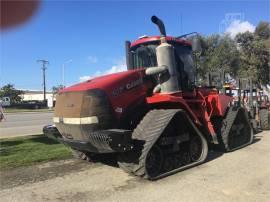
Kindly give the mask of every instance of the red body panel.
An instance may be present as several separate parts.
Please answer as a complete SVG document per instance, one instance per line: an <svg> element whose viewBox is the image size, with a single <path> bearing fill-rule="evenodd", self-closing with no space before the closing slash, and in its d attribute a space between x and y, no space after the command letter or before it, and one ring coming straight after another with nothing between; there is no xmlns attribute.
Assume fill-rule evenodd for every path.
<svg viewBox="0 0 270 202"><path fill-rule="evenodd" d="M91 89L97 89L95 88L101 89L107 91L111 90L109 89L114 89L118 84L119 86L119 81L127 80L131 77L136 77L144 75L144 71L143 69L139 70L141 69L137 70L131 70L117 73L111 74L106 75L94 78L84 82L65 88L64 89L60 91L60 93L65 92L83 91Z"/></svg>
<svg viewBox="0 0 270 202"><path fill-rule="evenodd" d="M233 98L226 95L220 94L216 94L218 95L212 95L208 96L207 101L212 107L213 109L212 115L215 116L224 116L228 107L229 103L233 101Z"/></svg>
<svg viewBox="0 0 270 202"><path fill-rule="evenodd" d="M152 84L144 81L145 71L144 69L138 69L136 70L131 70L123 72L108 75L95 78L79 84L63 89L60 93L68 92L81 91L85 91L93 89L99 89L104 91L107 95L111 103L113 111L114 111L117 118L120 118L122 114L126 113L126 109L130 107L130 105L134 104L138 99L142 99L146 97L147 90Z"/></svg>
<svg viewBox="0 0 270 202"><path fill-rule="evenodd" d="M215 90L201 88L193 91L194 92L185 92L181 93L181 92L169 94L155 94L152 96L147 98L147 103L151 105L155 105L160 106L167 108L180 108L185 110L194 122L198 127L204 125L208 132L212 137L214 143L218 143L217 140L217 136L211 121L211 117L224 117L229 105L233 98L226 95L220 94Z"/></svg>
<svg viewBox="0 0 270 202"><path fill-rule="evenodd" d="M172 94L155 94L152 96L147 98L147 103L151 105L156 105L154 104L163 105L161 106L167 105L166 108L178 108L185 109L187 112L189 114L196 124L201 125L201 124L197 117L190 108L187 103L183 98L181 95L181 93L174 93Z"/></svg>
<svg viewBox="0 0 270 202"><path fill-rule="evenodd" d="M160 36L153 36L149 37L145 37L137 40L132 43L131 42L131 47L134 47L139 45L144 44L149 42L160 41ZM185 40L181 39L176 39L176 38L171 36L167 36L166 39L168 41L174 41L178 43L186 45L191 46L191 43Z"/></svg>

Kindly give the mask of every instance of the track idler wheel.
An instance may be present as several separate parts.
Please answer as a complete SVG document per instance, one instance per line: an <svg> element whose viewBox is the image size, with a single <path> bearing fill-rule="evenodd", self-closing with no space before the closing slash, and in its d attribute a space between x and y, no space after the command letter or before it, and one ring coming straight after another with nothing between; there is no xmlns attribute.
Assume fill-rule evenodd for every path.
<svg viewBox="0 0 270 202"><path fill-rule="evenodd" d="M200 158L202 149L202 142L199 136L195 136L191 138L189 145L189 154L192 161L196 161Z"/></svg>

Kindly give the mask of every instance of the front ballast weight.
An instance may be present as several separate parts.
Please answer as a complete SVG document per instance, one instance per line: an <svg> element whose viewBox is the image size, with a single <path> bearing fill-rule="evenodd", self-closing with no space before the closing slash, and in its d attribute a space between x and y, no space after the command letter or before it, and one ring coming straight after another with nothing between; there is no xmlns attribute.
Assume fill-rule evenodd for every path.
<svg viewBox="0 0 270 202"><path fill-rule="evenodd" d="M201 133L188 116L183 109L170 109L168 110L153 110L147 113L143 119L133 132L132 137L134 144L134 149L130 152L119 154L118 164L126 172L152 180L158 179L200 164L206 160L208 152L208 146L206 138Z"/></svg>

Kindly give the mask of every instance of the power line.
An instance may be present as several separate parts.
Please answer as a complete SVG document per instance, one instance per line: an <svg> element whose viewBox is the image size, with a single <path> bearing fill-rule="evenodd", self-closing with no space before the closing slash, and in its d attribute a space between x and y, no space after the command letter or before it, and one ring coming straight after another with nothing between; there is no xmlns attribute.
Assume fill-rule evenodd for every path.
<svg viewBox="0 0 270 202"><path fill-rule="evenodd" d="M37 60L38 63L39 61L42 65L41 70L42 68L43 78L43 85L42 83L43 87L43 91L44 101L46 101L46 76L45 72L47 68L46 67L47 63L48 64L50 63L46 60Z"/></svg>

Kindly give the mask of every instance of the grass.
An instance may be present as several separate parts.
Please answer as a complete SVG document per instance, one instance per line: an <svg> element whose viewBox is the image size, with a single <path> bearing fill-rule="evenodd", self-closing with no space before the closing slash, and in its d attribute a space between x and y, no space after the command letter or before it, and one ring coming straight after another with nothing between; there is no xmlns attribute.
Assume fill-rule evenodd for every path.
<svg viewBox="0 0 270 202"><path fill-rule="evenodd" d="M11 113L26 112L52 112L55 110L51 109L27 109L11 108L5 108L4 111L4 113Z"/></svg>
<svg viewBox="0 0 270 202"><path fill-rule="evenodd" d="M47 162L53 160L57 160L70 158L72 155L70 149L61 144L54 140L50 139L43 135L33 135L35 136L20 137L4 139L0 139L0 170L13 168L23 166L27 166L35 164L42 162Z"/></svg>

